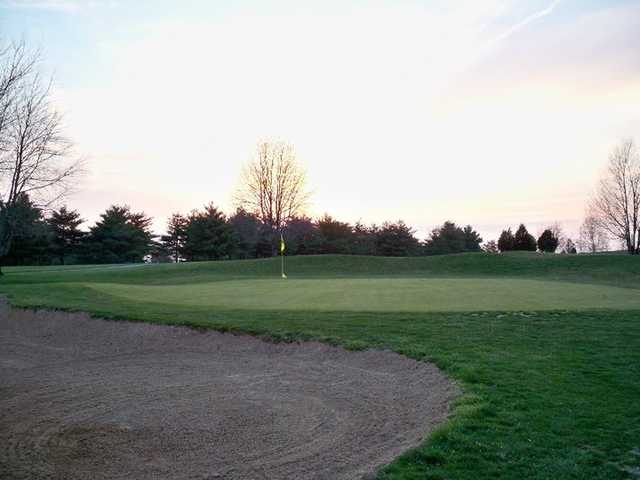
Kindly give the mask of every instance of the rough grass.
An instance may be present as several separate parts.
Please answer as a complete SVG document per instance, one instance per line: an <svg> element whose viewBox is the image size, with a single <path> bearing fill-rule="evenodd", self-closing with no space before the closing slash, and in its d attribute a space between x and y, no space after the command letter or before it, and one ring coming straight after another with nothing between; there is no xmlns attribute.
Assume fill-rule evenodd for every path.
<svg viewBox="0 0 640 480"><path fill-rule="evenodd" d="M484 278L509 284L512 278L560 281L553 291L602 285L622 288L630 297L618 297L619 309L592 310L580 305L549 311L507 308L501 311L479 308L455 312L418 312L345 310L323 311L300 302L299 310L259 308L245 303L244 307L200 305L196 302L159 302L151 295L124 297L122 291L156 285L203 288L202 284L233 279L250 283L278 273L278 261L222 262L184 265L69 269L13 269L0 282L0 289L15 305L52 307L89 311L100 316L186 325L230 331L242 331L282 340L315 338L353 348L389 348L414 358L433 361L461 384L466 392L456 406L452 420L417 449L405 455L379 474L381 479L487 479L491 478L592 479L638 478L640 462L640 310L626 310L640 294L640 259L623 256L550 256L522 255L466 255L412 259L387 259L360 257L308 257L288 259L290 277L326 281L372 278L385 284L385 277L409 283L444 277L457 281L448 284L461 291L445 292L449 304L467 301L463 280Z"/></svg>

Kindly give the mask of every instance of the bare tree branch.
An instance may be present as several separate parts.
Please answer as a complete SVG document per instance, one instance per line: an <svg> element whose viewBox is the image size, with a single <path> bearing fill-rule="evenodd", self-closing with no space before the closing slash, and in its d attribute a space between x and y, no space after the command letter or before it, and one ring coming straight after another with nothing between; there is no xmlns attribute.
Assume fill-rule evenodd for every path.
<svg viewBox="0 0 640 480"><path fill-rule="evenodd" d="M277 230L281 230L291 218L302 214L308 202L310 195L306 190L306 177L305 173L297 162L293 146L283 142L274 142L264 141L257 145L255 157L245 168L242 175L242 185L237 191L234 199L237 206L254 213L260 218L262 222Z"/></svg>
<svg viewBox="0 0 640 480"><path fill-rule="evenodd" d="M72 144L62 131L62 119L52 106L50 99L51 82L43 82L37 70L37 64L40 57L39 53L30 54L23 43L0 47L0 258L9 252L15 227L13 211L21 198L27 194L35 205L48 206L64 197L72 186L72 181L82 170L81 161L72 159Z"/></svg>
<svg viewBox="0 0 640 480"><path fill-rule="evenodd" d="M599 183L597 191L591 205L593 221L597 222L597 227L623 243L630 254L640 254L640 156L633 140L629 139L624 141L614 150L610 156L607 172Z"/></svg>

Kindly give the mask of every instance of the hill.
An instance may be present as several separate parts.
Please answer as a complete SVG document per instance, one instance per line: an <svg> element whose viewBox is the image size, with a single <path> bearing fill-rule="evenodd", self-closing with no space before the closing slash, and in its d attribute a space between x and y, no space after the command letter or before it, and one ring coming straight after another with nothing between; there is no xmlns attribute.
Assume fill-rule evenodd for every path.
<svg viewBox="0 0 640 480"><path fill-rule="evenodd" d="M622 254L608 255L546 255L524 252L515 252L501 255L478 253L422 257L382 257L335 255L286 257L287 274L292 278L383 277L520 277L613 285L624 287L640 285L640 258ZM53 267L9 267L5 269L6 275L0 279L0 285L30 283L82 282L160 285L175 285L245 278L261 278L278 277L280 272L280 258L267 259L185 263L179 264L142 264Z"/></svg>

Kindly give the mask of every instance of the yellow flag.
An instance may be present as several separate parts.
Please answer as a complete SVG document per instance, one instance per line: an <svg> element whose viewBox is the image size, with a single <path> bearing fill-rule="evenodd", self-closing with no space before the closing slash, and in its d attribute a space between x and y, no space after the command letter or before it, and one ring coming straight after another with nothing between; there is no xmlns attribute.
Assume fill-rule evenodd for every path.
<svg viewBox="0 0 640 480"><path fill-rule="evenodd" d="M286 247L285 244L284 240L281 233L280 248L280 253L283 254L285 250Z"/></svg>

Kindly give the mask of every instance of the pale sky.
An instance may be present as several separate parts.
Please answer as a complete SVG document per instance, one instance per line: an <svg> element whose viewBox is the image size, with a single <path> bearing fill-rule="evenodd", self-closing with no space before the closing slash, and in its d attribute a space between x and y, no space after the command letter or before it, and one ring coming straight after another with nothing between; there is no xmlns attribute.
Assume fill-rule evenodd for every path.
<svg viewBox="0 0 640 480"><path fill-rule="evenodd" d="M186 212L212 201L229 213L238 177L259 139L276 137L294 144L314 192L310 215L328 213L344 221L368 223L402 219L418 230L420 237L445 220L474 225L486 240L495 239L502 228L525 222L535 235L547 224L558 221L573 235L583 217L585 205L612 147L626 136L640 140L640 1L553 0L377 1L276 1L0 0L0 35L8 39L22 38L44 51L46 73L55 75L55 101L65 116L67 132L88 164L88 173L68 203L91 222L112 203L128 204L153 216L159 234L172 211Z"/></svg>

